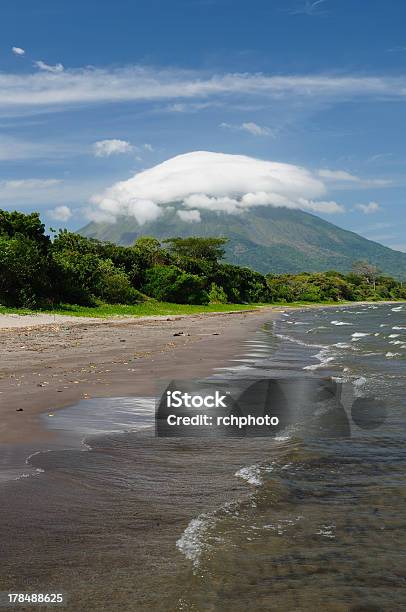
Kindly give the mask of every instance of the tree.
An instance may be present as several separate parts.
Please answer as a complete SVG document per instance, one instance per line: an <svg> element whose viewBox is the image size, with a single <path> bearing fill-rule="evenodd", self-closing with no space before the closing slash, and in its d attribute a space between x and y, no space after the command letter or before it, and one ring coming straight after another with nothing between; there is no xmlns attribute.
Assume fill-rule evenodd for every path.
<svg viewBox="0 0 406 612"><path fill-rule="evenodd" d="M43 252L47 252L51 244L50 237L45 235L45 226L41 221L38 213L25 214L17 211L10 212L4 210L0 210L0 235L6 236L9 238L13 238L19 236L23 236L35 242Z"/></svg>
<svg viewBox="0 0 406 612"><path fill-rule="evenodd" d="M124 271L115 267L112 261L108 260L101 260L99 264L99 278L97 282L96 293L104 302L111 303L132 304L144 301L142 294L132 287L130 280Z"/></svg>
<svg viewBox="0 0 406 612"><path fill-rule="evenodd" d="M49 272L49 261L42 251L40 246L33 240L21 234L17 234L10 238L4 235L0 237L0 298L1 302L11 306L38 307L48 299L52 299L51 278Z"/></svg>
<svg viewBox="0 0 406 612"><path fill-rule="evenodd" d="M364 278L368 284L372 284L375 292L376 286L376 280L380 272L378 267L364 260L361 260L353 262L352 267L352 272L356 275Z"/></svg>
<svg viewBox="0 0 406 612"><path fill-rule="evenodd" d="M159 300L184 304L207 304L209 300L205 287L205 279L195 275L185 272L176 266L172 265L166 266L158 265L146 271L146 282L143 289L146 294Z"/></svg>
<svg viewBox="0 0 406 612"><path fill-rule="evenodd" d="M263 275L248 268L241 267L225 263L217 266L210 280L223 288L227 296L227 301L233 303L241 303L266 302L269 298L269 294L266 279Z"/></svg>
<svg viewBox="0 0 406 612"><path fill-rule="evenodd" d="M225 251L224 246L228 240L227 238L188 237L184 238L176 237L178 238L170 238L163 241L168 247L170 254L179 259L201 259L215 264L224 257Z"/></svg>

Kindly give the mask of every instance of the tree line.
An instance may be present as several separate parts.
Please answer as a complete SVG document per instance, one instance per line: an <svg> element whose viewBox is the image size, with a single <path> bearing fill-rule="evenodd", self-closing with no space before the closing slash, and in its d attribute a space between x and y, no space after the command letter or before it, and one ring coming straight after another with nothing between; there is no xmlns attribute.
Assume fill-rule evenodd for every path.
<svg viewBox="0 0 406 612"><path fill-rule="evenodd" d="M101 303L136 304L149 299L184 304L233 303L261 303L305 301L312 302L373 299L393 299L406 298L406 290L399 281L384 275L367 262L355 262L351 271L347 274L331 271L316 273L286 274L261 274L250 269L223 262L225 239L196 237L170 238L163 241L147 236L138 238L132 246L122 246L85 237L62 229L52 237L48 236L38 213L28 213L0 211L0 305L33 308L47 308L65 303L91 306Z"/></svg>

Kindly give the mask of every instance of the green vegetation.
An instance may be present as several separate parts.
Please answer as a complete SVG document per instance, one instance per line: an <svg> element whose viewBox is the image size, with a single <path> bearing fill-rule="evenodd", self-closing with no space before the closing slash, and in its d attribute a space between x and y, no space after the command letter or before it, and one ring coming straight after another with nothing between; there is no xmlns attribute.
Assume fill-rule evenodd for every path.
<svg viewBox="0 0 406 612"><path fill-rule="evenodd" d="M345 273L349 272L353 261L358 260L365 260L378 267L385 274L406 280L406 253L399 252L367 239L353 232L345 230L315 215L300 210L259 206L237 214L219 213L215 211L200 210L201 222L192 224L182 221L177 212L181 206L177 203L171 203L158 218L141 226L131 217L121 217L114 223L90 223L79 232L84 235L124 245L131 245L140 235L147 234L163 240L173 236L186 238L192 233L197 236L207 237L216 236L225 236L229 239L225 247L225 261L243 267L247 266L264 274L269 272L298 274L305 270L309 272L321 272L333 269Z"/></svg>
<svg viewBox="0 0 406 612"><path fill-rule="evenodd" d="M226 304L191 305L160 302L151 300L144 303L135 305L115 304L100 304L93 307L65 304L60 304L50 309L44 308L34 310L26 308L17 308L0 306L0 314L8 314L31 315L39 312L47 314L56 314L83 317L90 317L105 318L115 316L125 317L126 316L153 316L182 315L218 312L233 312L243 310L252 310L253 305Z"/></svg>
<svg viewBox="0 0 406 612"><path fill-rule="evenodd" d="M377 267L365 261L354 262L352 272L345 274L335 271L293 274L277 274L270 272L266 276L250 269L223 262L227 240L223 238L201 237L171 238L162 243L154 237L139 237L132 246L121 246L62 230L52 239L45 234L45 229L37 213L26 215L19 212L0 211L0 304L4 309L21 308L91 316L167 314L235 310L250 304L375 300L406 299L406 290L399 281L379 273Z"/></svg>

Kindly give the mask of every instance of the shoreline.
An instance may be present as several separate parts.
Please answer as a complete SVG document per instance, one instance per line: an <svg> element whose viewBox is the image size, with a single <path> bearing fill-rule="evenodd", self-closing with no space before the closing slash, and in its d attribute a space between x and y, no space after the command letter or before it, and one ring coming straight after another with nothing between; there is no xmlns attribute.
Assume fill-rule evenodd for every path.
<svg viewBox="0 0 406 612"><path fill-rule="evenodd" d="M143 319L72 321L0 330L0 346L4 357L0 369L0 445L42 444L53 438L55 433L43 429L40 414L75 404L82 400L100 397L154 396L161 380L191 378L210 374L214 368L223 366L235 353L249 334L275 318L282 309L278 307L228 313L173 316Z"/></svg>
<svg viewBox="0 0 406 612"><path fill-rule="evenodd" d="M32 317L21 316L16 326L16 315L2 315L0 319L0 346L4 357L0 369L0 444L7 445L43 444L55 438L55 433L44 429L40 418L43 413L74 405L80 401L100 397L155 396L160 382L208 375L217 367L224 366L241 346L242 341L264 324L273 320L283 311L325 308L356 307L362 304L380 304L405 303L397 301L373 302L362 301L349 303L270 306L249 310L199 314L110 319L67 317L55 318L51 324L47 319L40 325L30 325ZM8 328L1 327L4 317L11 317L13 325Z"/></svg>
<svg viewBox="0 0 406 612"><path fill-rule="evenodd" d="M2 483L5 502L0 509L5 563L1 586L4 590L23 591L27 576L32 589L41 592L54 583L67 594L69 605L76 609L98 610L107 604L119 610L162 610L200 607L207 602L207 591L222 610L222 602L231 601L234 610L247 610L259 583L265 607L294 608L312 609L314 576L324 571L326 552L336 558L338 549L344 553L325 575L323 602L332 600L344 611L346 597L361 605L366 602L356 582L363 577L375 581L375 572L357 570L347 593L335 582L336 571L347 572L346 555L350 545L357 561L357 542L353 541L354 527L364 547L364 511L369 521L387 521L384 503L376 499L376 480L370 480L371 489L365 489L365 478L371 474L371 464L343 459L340 445L334 450L330 438L319 452L296 437L272 441L268 438L234 439L192 439L156 438L152 429L95 435L85 449L55 449L57 453L36 452L29 461L40 477ZM208 359L195 365L201 376L203 364L209 369L244 351L243 340L260 328L263 317L269 322L279 314L274 310L258 316L212 317L210 322L197 317L187 319L190 336L173 336L180 328L180 319L139 326L138 344L145 334L157 349L166 332L179 344L165 351L140 358L139 365L151 382L151 369L179 367L178 360L189 371L191 365L181 358L184 351L199 358L205 353ZM354 511L350 531L348 521L352 500L340 511L351 478L357 479L368 495L359 515ZM133 325L113 327L114 333L127 331L129 342ZM380 565L381 572L390 571L391 555ZM241 568L242 591L232 576ZM256 561L251 572L241 558ZM99 336L113 326L97 327ZM378 452L373 464L379 468L381 456ZM361 504L357 488L352 499ZM389 535L381 534L381 546ZM338 315L327 313L327 320ZM35 553L27 558L26 549ZM108 395L109 386L101 388ZM392 497L387 506L392 511Z"/></svg>

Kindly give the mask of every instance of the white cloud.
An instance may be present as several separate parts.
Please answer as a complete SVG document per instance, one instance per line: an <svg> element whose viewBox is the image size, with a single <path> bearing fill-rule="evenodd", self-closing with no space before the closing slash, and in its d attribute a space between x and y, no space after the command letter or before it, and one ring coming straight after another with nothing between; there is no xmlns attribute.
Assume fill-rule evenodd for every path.
<svg viewBox="0 0 406 612"><path fill-rule="evenodd" d="M171 113L196 113L200 111L208 109L219 105L215 102L209 102L187 103L181 102L183 103L177 103L169 104L164 110Z"/></svg>
<svg viewBox="0 0 406 612"><path fill-rule="evenodd" d="M62 179L46 179L30 178L28 179L21 179L1 181L0 184L0 189L18 190L23 189L46 189L62 183Z"/></svg>
<svg viewBox="0 0 406 612"><path fill-rule="evenodd" d="M322 181L305 168L289 164L261 160L242 155L233 155L202 151L197 151L177 156L147 170L138 173L129 180L118 182L101 194L93 196L91 200L92 206L88 213L89 218L113 222L119 215L131 215L140 223L156 219L161 213L164 206L172 202L182 202L185 209L221 211L232 214L240 213L254 206L267 206L297 208L318 212L335 213L343 211L343 207L335 202L325 200L326 188Z"/></svg>
<svg viewBox="0 0 406 612"><path fill-rule="evenodd" d="M69 220L72 216L72 212L69 206L63 205L62 205L55 207L53 210L49 211L49 215L52 219L65 222Z"/></svg>
<svg viewBox="0 0 406 612"><path fill-rule="evenodd" d="M13 45L12 50L13 54L17 56L23 56L25 55L25 51L23 48L14 46Z"/></svg>
<svg viewBox="0 0 406 612"><path fill-rule="evenodd" d="M376 202L371 202L368 204L359 204L355 205L355 209L359 210L365 214L371 214L381 210L381 206Z"/></svg>
<svg viewBox="0 0 406 612"><path fill-rule="evenodd" d="M318 171L318 175L322 178L329 180L338 181L354 182L358 182L360 179L356 176L346 171L337 170L322 169Z"/></svg>
<svg viewBox="0 0 406 612"><path fill-rule="evenodd" d="M181 104L194 99L198 104L220 98L233 96L241 102L241 96L252 100L256 97L290 102L294 97L313 105L327 101L348 100L356 98L389 99L404 99L406 95L406 77L378 76L294 75L272 75L257 73L224 73L208 75L197 71L174 69L158 69L142 66L131 66L117 69L90 68L72 69L51 72L43 70L30 74L0 73L0 109L11 112L32 110L45 107L49 110L56 110L74 105L116 102L168 100Z"/></svg>
<svg viewBox="0 0 406 612"><path fill-rule="evenodd" d="M65 204L70 206L74 203L78 208L82 206L84 201L87 201L94 193L103 188L106 179L102 177L97 177L97 179L92 179L63 180L56 178L25 178L0 181L0 209L4 206L12 206L18 209L25 209L26 207L37 210L45 211L53 208L56 204L60 205Z"/></svg>
<svg viewBox="0 0 406 612"><path fill-rule="evenodd" d="M228 129L241 131L245 131L255 136L274 136L274 132L270 128L263 126L261 126L253 122L245 122L239 125L230 124L228 123L224 122L220 124L220 127Z"/></svg>
<svg viewBox="0 0 406 612"><path fill-rule="evenodd" d="M178 209L177 214L180 218L182 220L189 223L198 222L200 222L201 218L200 211L198 210L179 210Z"/></svg>
<svg viewBox="0 0 406 612"><path fill-rule="evenodd" d="M305 0L304 4L300 7L296 9L289 11L291 15L298 15L302 14L310 16L319 15L323 13L319 11L320 7L328 0Z"/></svg>
<svg viewBox="0 0 406 612"><path fill-rule="evenodd" d="M253 135L260 136L262 136L273 135L271 130L267 127L261 126L253 122L246 122L241 125L241 129L242 129L248 132Z"/></svg>
<svg viewBox="0 0 406 612"><path fill-rule="evenodd" d="M24 179L16 179L0 181L0 203L4 202L7 206L13 204L13 206L20 207L30 203L37 205L41 205L50 201L55 202L55 198L63 185L63 181L59 179L47 178L26 178Z"/></svg>
<svg viewBox="0 0 406 612"><path fill-rule="evenodd" d="M153 146L151 144L147 143L145 143L144 145L143 143L143 148L149 152L153 152L154 150Z"/></svg>
<svg viewBox="0 0 406 612"><path fill-rule="evenodd" d="M82 153L82 147L75 144L71 144L60 139L56 142L36 140L24 140L13 137L5 136L0 135L0 161L6 162L15 160L36 159L46 158L54 160L58 158L74 155Z"/></svg>
<svg viewBox="0 0 406 612"><path fill-rule="evenodd" d="M373 187L384 187L389 185L390 181L383 179L376 179L362 178L343 170L320 169L317 173L320 178L343 187L345 187L347 183L351 188L358 187L364 188Z"/></svg>
<svg viewBox="0 0 406 612"><path fill-rule="evenodd" d="M35 61L34 64L38 69L46 72L55 73L60 73L64 71L64 66L60 63L54 64L56 65L51 65L47 64L41 60L37 61Z"/></svg>
<svg viewBox="0 0 406 612"><path fill-rule="evenodd" d="M130 153L135 148L128 142L123 140L117 139L105 139L107 140L98 141L93 144L93 149L95 157L108 157L112 155Z"/></svg>

